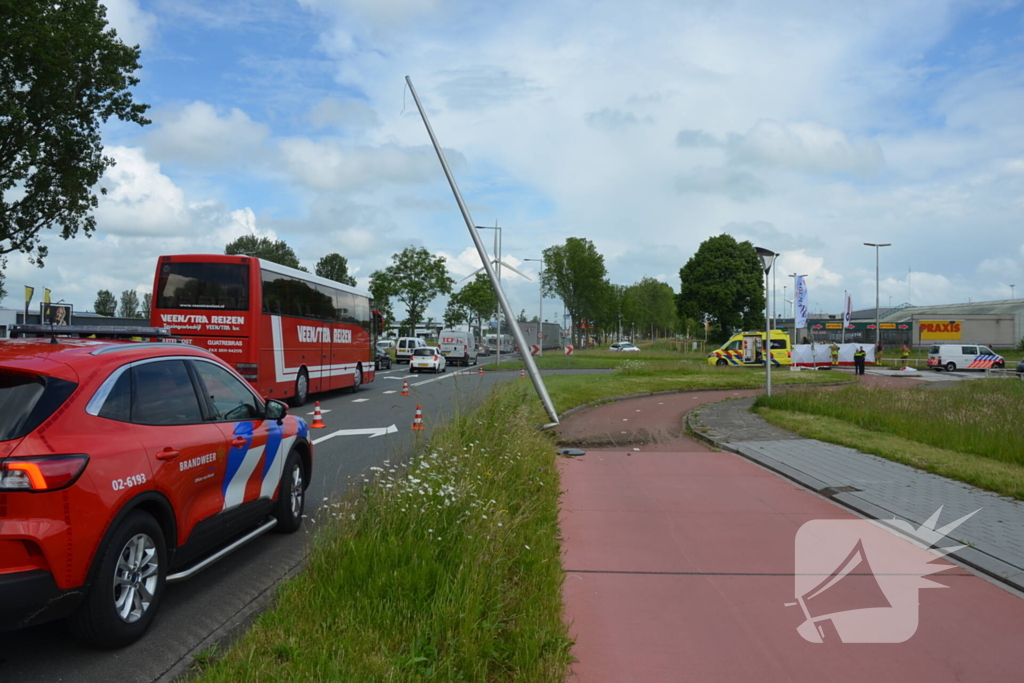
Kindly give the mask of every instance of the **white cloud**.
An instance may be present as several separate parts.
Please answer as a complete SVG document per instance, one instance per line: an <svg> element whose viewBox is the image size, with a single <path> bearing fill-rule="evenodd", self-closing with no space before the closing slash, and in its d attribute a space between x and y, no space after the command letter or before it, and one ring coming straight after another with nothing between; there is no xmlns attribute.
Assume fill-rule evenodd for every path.
<svg viewBox="0 0 1024 683"><path fill-rule="evenodd" d="M242 110L233 107L222 117L212 105L202 101L195 101L183 107L168 107L153 113L153 119L160 127L146 136L146 150L161 160L173 160L196 164L218 165L240 163L259 155L270 133L268 125L255 122Z"/></svg>
<svg viewBox="0 0 1024 683"><path fill-rule="evenodd" d="M386 144L378 147L347 145L337 140L314 140L307 138L291 138L281 142L279 147L286 168L303 183L316 190L351 190L385 182L409 184L422 183L437 179L440 167L434 150L429 146L404 147L394 144ZM450 163L458 162L462 156L445 150Z"/></svg>
<svg viewBox="0 0 1024 683"><path fill-rule="evenodd" d="M106 7L107 22L115 29L118 35L125 44L132 46L138 44L144 47L149 47L157 21L154 15L141 9L136 0L102 0L102 4Z"/></svg>
<svg viewBox="0 0 1024 683"><path fill-rule="evenodd" d="M364 102L359 100L349 100L341 101L332 97L328 97L321 100L310 112L308 116L311 123L318 129L329 128L366 128L378 126L380 122L376 112Z"/></svg>
<svg viewBox="0 0 1024 683"><path fill-rule="evenodd" d="M1018 277L1021 273L1021 267L1017 262L1009 258L1003 257L986 258L977 265L976 272L980 275L999 278L1013 278Z"/></svg>
<svg viewBox="0 0 1024 683"><path fill-rule="evenodd" d="M727 150L731 161L735 163L784 167L802 171L825 173L839 171L868 176L877 173L885 162L881 148L876 142L868 140L850 140L842 131L813 122L787 123L768 120L757 122L745 135L728 137Z"/></svg>

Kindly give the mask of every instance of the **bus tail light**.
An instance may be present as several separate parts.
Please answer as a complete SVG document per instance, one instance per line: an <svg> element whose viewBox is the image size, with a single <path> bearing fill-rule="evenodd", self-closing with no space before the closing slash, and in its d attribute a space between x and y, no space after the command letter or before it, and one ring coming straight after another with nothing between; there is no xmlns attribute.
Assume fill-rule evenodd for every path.
<svg viewBox="0 0 1024 683"><path fill-rule="evenodd" d="M27 458L8 458L0 462L0 491L26 491L35 492L52 491L64 488L74 483L84 470L89 458L85 455L59 455L54 456Z"/></svg>
<svg viewBox="0 0 1024 683"><path fill-rule="evenodd" d="M251 381L256 381L258 378L258 364L254 363L236 363L235 366L239 374L245 379Z"/></svg>

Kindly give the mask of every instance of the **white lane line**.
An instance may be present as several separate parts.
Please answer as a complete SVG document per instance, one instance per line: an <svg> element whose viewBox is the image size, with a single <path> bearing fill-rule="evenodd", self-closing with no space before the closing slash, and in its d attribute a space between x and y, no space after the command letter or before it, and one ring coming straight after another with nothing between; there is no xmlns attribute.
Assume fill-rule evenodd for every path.
<svg viewBox="0 0 1024 683"><path fill-rule="evenodd" d="M332 410L333 409L321 408L321 414L325 414L331 412ZM307 415L314 415L316 411L314 410L315 411L308 412Z"/></svg>
<svg viewBox="0 0 1024 683"><path fill-rule="evenodd" d="M394 390L390 390L388 391L384 391L381 393L386 395L389 394L393 394L398 393Z"/></svg>
<svg viewBox="0 0 1024 683"><path fill-rule="evenodd" d="M385 428L375 428L353 429L339 430L313 440L314 445L338 436L356 436L365 435L374 438L388 434L397 433L398 428L393 424Z"/></svg>
<svg viewBox="0 0 1024 683"><path fill-rule="evenodd" d="M368 401L370 399L363 398L359 398L361 399L355 399L351 401L354 403L359 403Z"/></svg>
<svg viewBox="0 0 1024 683"><path fill-rule="evenodd" d="M410 386L415 387L442 380L464 374L468 374L469 370L464 370L455 372L441 376L411 384Z"/></svg>

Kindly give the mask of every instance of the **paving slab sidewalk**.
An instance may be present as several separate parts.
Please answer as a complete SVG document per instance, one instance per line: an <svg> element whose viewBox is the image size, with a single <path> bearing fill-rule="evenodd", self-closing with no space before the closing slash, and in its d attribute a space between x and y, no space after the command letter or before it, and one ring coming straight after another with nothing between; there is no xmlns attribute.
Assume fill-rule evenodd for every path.
<svg viewBox="0 0 1024 683"><path fill-rule="evenodd" d="M920 623L914 636L899 644L808 643L796 631L805 616L793 605L796 573L794 545L797 532L806 521L856 519L847 509L734 453L716 451L680 433L685 414L699 404L731 398L734 392L704 392L638 399L600 406L569 418L563 426L563 437L637 430L662 436L657 442L588 451L584 457L559 460L563 491L560 518L564 548L564 596L576 657L569 680L590 683L717 681L861 682L866 681L1020 681L1024 665L1020 634L1024 628L1024 600L954 565L929 578L949 589L918 591ZM868 590L859 576L850 582L854 594Z"/></svg>
<svg viewBox="0 0 1024 683"><path fill-rule="evenodd" d="M956 558L1020 589L1024 589L1024 506L1020 502L962 483L846 447L800 437L775 427L750 410L753 397L706 405L688 415L689 426L698 436L721 448L738 453L809 488L823 493L866 516L881 520L899 518L919 526L942 506L942 520L948 521L979 511L951 534L950 538L968 546L953 554Z"/></svg>

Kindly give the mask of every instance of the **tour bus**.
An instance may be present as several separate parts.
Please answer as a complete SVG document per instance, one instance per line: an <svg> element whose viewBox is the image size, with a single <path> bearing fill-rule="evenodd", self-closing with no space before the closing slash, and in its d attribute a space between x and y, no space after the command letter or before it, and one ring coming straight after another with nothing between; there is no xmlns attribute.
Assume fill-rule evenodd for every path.
<svg viewBox="0 0 1024 683"><path fill-rule="evenodd" d="M304 405L309 394L348 387L354 392L362 383L374 381L374 341L383 323L378 312L373 310L369 295L347 285L254 257L227 255L169 255L158 258L151 309L151 325L170 329L182 342L206 348L228 362L266 398L287 399L294 406Z"/></svg>

